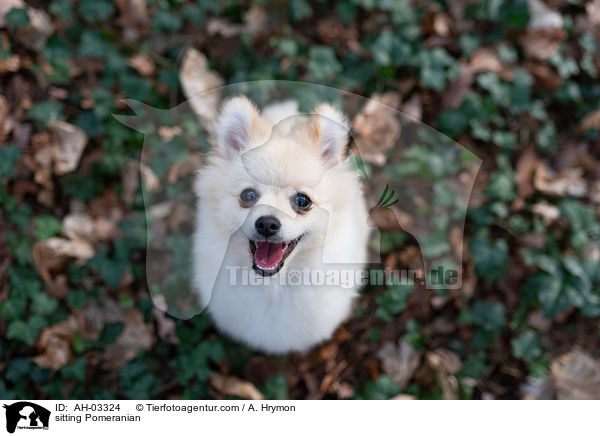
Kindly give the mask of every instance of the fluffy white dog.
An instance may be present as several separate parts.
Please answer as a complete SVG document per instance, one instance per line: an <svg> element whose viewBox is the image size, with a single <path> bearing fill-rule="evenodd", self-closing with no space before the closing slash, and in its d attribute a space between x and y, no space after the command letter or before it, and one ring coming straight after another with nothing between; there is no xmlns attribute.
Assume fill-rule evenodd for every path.
<svg viewBox="0 0 600 436"><path fill-rule="evenodd" d="M250 346L269 353L304 352L316 344L330 337L336 328L350 313L357 286L345 287L340 282L340 275L349 271L360 275L367 258L367 211L358 174L352 170L345 156L348 139L348 123L343 115L328 104L321 104L310 114L298 114L296 102L279 103L263 109L262 115L246 97L237 97L227 101L215 123L213 151L207 158L206 165L199 171L195 186L198 204L193 256L194 285L219 329Z"/></svg>

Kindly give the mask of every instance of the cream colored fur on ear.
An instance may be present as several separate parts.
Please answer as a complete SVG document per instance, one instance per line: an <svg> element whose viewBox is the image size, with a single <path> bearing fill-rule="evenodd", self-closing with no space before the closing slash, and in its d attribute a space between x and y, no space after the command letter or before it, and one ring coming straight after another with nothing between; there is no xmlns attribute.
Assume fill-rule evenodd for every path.
<svg viewBox="0 0 600 436"><path fill-rule="evenodd" d="M348 142L349 123L345 116L340 112L327 103L323 103L315 108L311 117L311 136L320 149L323 159L328 163L333 165L343 159L346 146Z"/></svg>
<svg viewBox="0 0 600 436"><path fill-rule="evenodd" d="M270 130L266 124L261 118L257 109L246 97L241 96L230 99L224 104L221 112L215 123L214 128L216 136L218 150L226 156L230 156L234 154L239 153L255 145L261 140L265 140Z"/></svg>

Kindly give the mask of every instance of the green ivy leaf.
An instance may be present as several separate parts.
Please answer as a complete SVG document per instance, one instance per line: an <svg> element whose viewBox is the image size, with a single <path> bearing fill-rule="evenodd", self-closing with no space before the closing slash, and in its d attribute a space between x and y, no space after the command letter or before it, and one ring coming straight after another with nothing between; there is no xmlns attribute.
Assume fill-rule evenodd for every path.
<svg viewBox="0 0 600 436"><path fill-rule="evenodd" d="M505 306L501 303L489 303L480 301L476 301L473 306L473 319L476 324L493 333L498 334L502 332L505 321Z"/></svg>
<svg viewBox="0 0 600 436"><path fill-rule="evenodd" d="M308 18L313 15L313 10L310 4L305 0L290 0L288 7L289 12L290 16L293 21L298 22L306 18Z"/></svg>
<svg viewBox="0 0 600 436"><path fill-rule="evenodd" d="M11 294L9 299L0 302L0 317L8 321L18 320L23 318L25 313L25 309L27 304L27 299L22 296L17 296Z"/></svg>
<svg viewBox="0 0 600 436"><path fill-rule="evenodd" d="M288 400L289 398L288 386L285 377L280 373L270 378L266 381L262 391L266 398L270 400Z"/></svg>
<svg viewBox="0 0 600 436"><path fill-rule="evenodd" d="M53 216L49 215L40 215L35 218L35 225L34 234L35 238L41 240L45 240L53 236L60 235L62 228L62 224L60 220Z"/></svg>
<svg viewBox="0 0 600 436"><path fill-rule="evenodd" d="M536 134L536 143L539 150L547 152L552 151L556 149L557 141L557 134L555 126L551 121L547 121Z"/></svg>
<svg viewBox="0 0 600 436"><path fill-rule="evenodd" d="M73 380L81 382L85 382L85 373L87 362L85 357L79 357L72 363L61 368L60 373L68 380Z"/></svg>
<svg viewBox="0 0 600 436"><path fill-rule="evenodd" d="M539 336L534 330L529 330L516 337L511 340L512 351L514 356L522 359L528 362L531 362L541 356L543 351L539 342Z"/></svg>
<svg viewBox="0 0 600 436"><path fill-rule="evenodd" d="M421 66L419 78L423 86L427 87L439 92L443 91L447 83L457 77L459 72L458 63L441 47L433 48L435 49L423 51L421 55Z"/></svg>
<svg viewBox="0 0 600 436"><path fill-rule="evenodd" d="M178 14L161 9L156 12L154 19L154 26L158 29L166 33L178 31L182 27L183 23L182 19Z"/></svg>
<svg viewBox="0 0 600 436"><path fill-rule="evenodd" d="M64 19L68 19L72 17L73 13L73 5L71 2L63 0L52 0L51 4L49 9L51 13L60 18Z"/></svg>
<svg viewBox="0 0 600 436"><path fill-rule="evenodd" d="M58 301L54 298L51 297L44 292L40 292L34 297L33 302L32 308L34 312L40 315L48 315L53 313L58 307Z"/></svg>
<svg viewBox="0 0 600 436"><path fill-rule="evenodd" d="M472 252L475 265L475 271L478 276L484 278L487 282L492 282L504 276L509 257L509 251L507 242L501 239L491 242L487 229L482 229L472 238L469 245Z"/></svg>
<svg viewBox="0 0 600 436"><path fill-rule="evenodd" d="M15 27L24 27L28 25L30 21L28 13L25 8L14 8L14 7L7 12L4 18L6 23Z"/></svg>
<svg viewBox="0 0 600 436"><path fill-rule="evenodd" d="M33 345L41 329L47 325L47 320L38 315L32 315L27 321L21 320L14 320L9 324L6 335L8 339L14 339L19 340L29 345Z"/></svg>
<svg viewBox="0 0 600 436"><path fill-rule="evenodd" d="M387 375L383 375L374 381L369 381L360 387L355 399L368 400L386 400L392 398L400 392L400 387Z"/></svg>
<svg viewBox="0 0 600 436"><path fill-rule="evenodd" d="M21 154L18 148L14 145L4 145L0 150L0 180L1 180L12 175L14 171L15 167L15 163L21 158Z"/></svg>
<svg viewBox="0 0 600 436"><path fill-rule="evenodd" d="M333 76L341 71L342 67L337 58L335 52L331 47L321 46L314 46L310 48L309 52L308 71L318 80L325 80Z"/></svg>
<svg viewBox="0 0 600 436"><path fill-rule="evenodd" d="M388 287L385 292L377 296L376 300L378 307L375 314L381 319L388 322L392 320L394 316L405 310L408 298L414 290L414 286L406 285L393 285Z"/></svg>
<svg viewBox="0 0 600 436"><path fill-rule="evenodd" d="M115 8L113 4L108 0L83 0L79 3L78 10L82 17L87 21L91 22L95 22L106 21L110 16L114 14Z"/></svg>
<svg viewBox="0 0 600 436"><path fill-rule="evenodd" d="M61 120L62 118L63 105L61 102L53 101L44 101L35 104L29 109L28 113L28 117L32 119L40 122L47 123L53 120Z"/></svg>

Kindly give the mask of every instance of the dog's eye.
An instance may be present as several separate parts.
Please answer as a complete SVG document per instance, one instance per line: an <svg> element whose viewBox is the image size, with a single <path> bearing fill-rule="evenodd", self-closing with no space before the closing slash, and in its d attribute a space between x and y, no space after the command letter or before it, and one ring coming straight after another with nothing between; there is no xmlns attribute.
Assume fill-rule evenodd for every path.
<svg viewBox="0 0 600 436"><path fill-rule="evenodd" d="M310 207L312 203L312 201L306 194L302 193L296 193L294 197L292 199L292 203L295 209L299 211L307 211Z"/></svg>
<svg viewBox="0 0 600 436"><path fill-rule="evenodd" d="M254 189L248 188L244 190L243 190L240 195L239 197L240 203L242 207L249 207L253 205L257 200L258 198L258 194Z"/></svg>

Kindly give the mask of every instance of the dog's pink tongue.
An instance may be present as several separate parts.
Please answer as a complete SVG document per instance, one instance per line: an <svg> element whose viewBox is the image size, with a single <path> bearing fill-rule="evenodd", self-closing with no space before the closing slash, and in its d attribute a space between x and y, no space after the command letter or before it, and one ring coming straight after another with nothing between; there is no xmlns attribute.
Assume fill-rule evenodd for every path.
<svg viewBox="0 0 600 436"><path fill-rule="evenodd" d="M271 269L276 267L282 259L284 254L284 243L272 243L263 241L261 242L257 242L257 246L254 255L254 259L257 266L264 269Z"/></svg>

